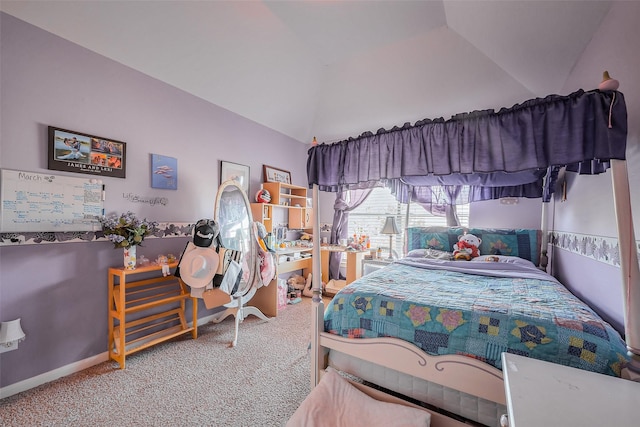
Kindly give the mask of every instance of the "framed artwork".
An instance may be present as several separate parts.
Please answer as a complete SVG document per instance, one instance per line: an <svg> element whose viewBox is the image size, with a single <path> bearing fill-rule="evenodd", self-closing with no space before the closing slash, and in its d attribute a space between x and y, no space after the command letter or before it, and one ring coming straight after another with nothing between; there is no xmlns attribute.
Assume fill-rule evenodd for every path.
<svg viewBox="0 0 640 427"><path fill-rule="evenodd" d="M151 188L177 190L178 179L177 164L177 159L172 157L155 154L151 154Z"/></svg>
<svg viewBox="0 0 640 427"><path fill-rule="evenodd" d="M289 184L291 184L291 176L290 172L267 165L263 165L263 182L279 182Z"/></svg>
<svg viewBox="0 0 640 427"><path fill-rule="evenodd" d="M49 126L48 131L48 170L56 170L122 178L126 178L126 143L102 137Z"/></svg>
<svg viewBox="0 0 640 427"><path fill-rule="evenodd" d="M249 188L250 170L249 166L239 164L225 161L221 161L220 174L220 184L228 180L233 180L237 181L241 188L248 194Z"/></svg>

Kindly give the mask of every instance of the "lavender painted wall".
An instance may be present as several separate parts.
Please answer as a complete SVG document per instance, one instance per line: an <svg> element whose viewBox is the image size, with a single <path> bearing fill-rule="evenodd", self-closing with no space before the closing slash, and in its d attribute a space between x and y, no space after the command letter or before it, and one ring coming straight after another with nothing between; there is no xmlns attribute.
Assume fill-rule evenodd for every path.
<svg viewBox="0 0 640 427"><path fill-rule="evenodd" d="M586 257L574 254L567 251L554 248L554 256L552 268L552 274L574 294L593 307L598 307L600 315L616 329L622 333L624 329L624 323L622 301L622 286L610 286L620 282L620 268L592 260Z"/></svg>
<svg viewBox="0 0 640 427"><path fill-rule="evenodd" d="M640 59L636 41L640 39L640 27L636 24L640 19L640 2L613 2L610 11L566 81L563 92L568 93L580 88L588 89L595 88L601 80L603 71L608 70L612 76L620 81L620 91L624 94L628 112L627 167L629 171L631 199L636 240L640 237L640 83L638 77L640 70ZM617 237L611 173L598 176L567 176L567 201L555 198L550 219L552 229L562 232L571 232L604 237ZM619 327L623 322L622 297L622 281L620 269L588 258L580 257L556 248L554 272L571 289L592 304L602 316L609 319Z"/></svg>
<svg viewBox="0 0 640 427"><path fill-rule="evenodd" d="M497 200L492 200L472 203L470 206L469 223L469 227L499 228L520 228L541 229L541 223L542 202L538 199L524 199L518 199L517 204L509 205L504 204Z"/></svg>
<svg viewBox="0 0 640 427"><path fill-rule="evenodd" d="M127 142L127 179L103 178L107 188L106 212L134 211L142 216L162 222L191 222L213 215L214 201L219 181L219 160L225 160L248 165L251 169L250 193L256 192L262 179L262 165L267 164L291 171L294 184L306 185L306 146L290 138L202 100L0 12L0 119L2 123L0 146L0 167L38 172L47 172L47 126L51 125ZM0 320L5 321L20 317L27 337L17 351L0 354L0 388L107 351L107 268L122 263L122 253L107 242L64 243L0 247ZM176 191L152 189L150 185L150 153L178 158L179 187ZM147 239L139 252L152 259L161 253L180 254L186 242L185 238ZM127 193L144 198L165 197L169 201L165 206L131 202ZM200 316L212 314L201 307Z"/></svg>

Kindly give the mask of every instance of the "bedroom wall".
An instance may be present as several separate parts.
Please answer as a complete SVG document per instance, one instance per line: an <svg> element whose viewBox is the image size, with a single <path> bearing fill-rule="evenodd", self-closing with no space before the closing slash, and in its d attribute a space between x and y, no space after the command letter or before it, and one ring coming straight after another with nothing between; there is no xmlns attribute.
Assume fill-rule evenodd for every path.
<svg viewBox="0 0 640 427"><path fill-rule="evenodd" d="M622 280L615 249L611 252L609 243L612 237L617 244L617 234L611 177L611 172L598 176L583 176L567 175L567 201L562 201L557 197L552 206L550 222L555 233L559 237L555 246L553 273L575 293L598 309L603 316L620 329L623 324L622 291ZM637 43L640 38L640 2L613 2L610 11L566 81L563 93L569 93L580 88L589 89L596 88L602 78L602 72L607 69L612 77L620 81L620 91L624 94L628 112L627 165L631 190L631 199L636 241L640 240L640 84L638 78L640 66Z"/></svg>
<svg viewBox="0 0 640 427"><path fill-rule="evenodd" d="M470 205L469 217L470 227L486 228L520 228L541 229L542 202L537 199L529 199L521 198L517 199L517 203L511 205L503 203L499 200L492 200L479 202L475 202Z"/></svg>
<svg viewBox="0 0 640 427"><path fill-rule="evenodd" d="M143 217L162 222L194 222L201 218L212 217L215 197L219 181L219 160L225 160L251 166L250 195L256 192L262 180L262 165L266 164L291 171L294 184L306 185L306 145L202 100L0 12L0 119L2 123L0 146L0 168L16 169L43 173L47 171L47 126L51 125L127 142L127 179L104 178L107 194L105 205L107 212L133 211ZM111 242L92 242L19 245L0 245L0 320L5 321L20 317L27 337L17 350L0 354L0 387L6 387L99 355L107 351L107 267L122 264L122 251L114 250ZM178 191L151 189L149 157L153 153L178 158ZM147 239L138 253L153 259L160 253L180 254L188 239L184 238ZM156 197L166 198L167 204L139 203ZM199 312L200 317L212 314L202 306ZM88 176L55 171L58 175Z"/></svg>

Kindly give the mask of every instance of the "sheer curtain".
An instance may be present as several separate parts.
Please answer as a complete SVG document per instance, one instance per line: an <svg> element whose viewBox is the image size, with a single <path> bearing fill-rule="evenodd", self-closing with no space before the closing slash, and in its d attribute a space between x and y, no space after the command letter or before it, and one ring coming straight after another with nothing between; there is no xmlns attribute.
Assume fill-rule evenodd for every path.
<svg viewBox="0 0 640 427"><path fill-rule="evenodd" d="M351 190L338 193L334 205L334 216L331 234L331 244L338 244L340 239L344 239L348 237L348 224L349 212L361 205L370 194L371 189L363 190ZM331 252L329 262L329 279L340 279L339 271L342 252Z"/></svg>

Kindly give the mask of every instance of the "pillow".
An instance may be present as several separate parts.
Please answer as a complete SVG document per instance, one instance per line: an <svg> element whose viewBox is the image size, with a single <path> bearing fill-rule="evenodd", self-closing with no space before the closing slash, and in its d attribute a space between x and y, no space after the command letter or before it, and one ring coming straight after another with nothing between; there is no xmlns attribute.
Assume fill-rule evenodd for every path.
<svg viewBox="0 0 640 427"><path fill-rule="evenodd" d="M480 255L480 256L472 259L471 261L478 262L498 262L516 264L522 265L535 268L535 265L531 261L518 257L514 256L496 255Z"/></svg>
<svg viewBox="0 0 640 427"><path fill-rule="evenodd" d="M532 261L535 265L539 262L541 231L529 229L503 229L481 228L443 227L434 226L430 227L408 227L407 232L407 249L428 248L447 251L453 251L453 245L457 243L459 238L465 231L478 237L482 240L479 250L481 255L500 255L515 256Z"/></svg>
<svg viewBox="0 0 640 427"><path fill-rule="evenodd" d="M378 425L383 426L429 426L431 414L424 410L393 403L379 401L362 392L333 370L327 370L319 383L304 400L286 424L286 427L318 427L333 426L337 427L368 426Z"/></svg>
<svg viewBox="0 0 640 427"><path fill-rule="evenodd" d="M452 260L454 255L450 252L435 249L427 248L425 249L415 249L409 252L406 256L412 258L425 258L429 259Z"/></svg>

